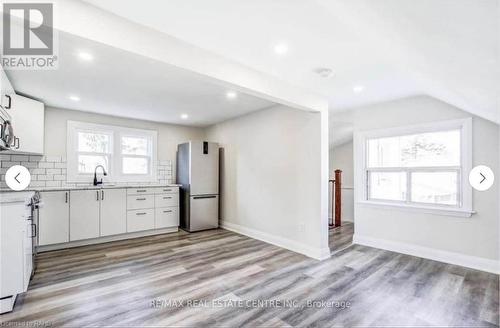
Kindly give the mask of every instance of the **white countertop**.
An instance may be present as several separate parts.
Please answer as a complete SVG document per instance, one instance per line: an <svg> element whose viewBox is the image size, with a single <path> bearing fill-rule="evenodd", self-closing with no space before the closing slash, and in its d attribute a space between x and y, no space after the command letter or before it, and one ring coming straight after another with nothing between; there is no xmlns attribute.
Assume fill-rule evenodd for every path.
<svg viewBox="0 0 500 328"><path fill-rule="evenodd" d="M113 189L122 189L139 188L143 188L180 187L180 184L164 184L162 185L158 184L140 185L142 184L134 185L107 184L103 184L105 185L100 185L96 186L92 185L75 186L65 187L36 187L32 188L28 187L29 188L22 192L15 192L9 189L1 189L0 194L3 195L9 193L18 193L29 192L33 193L35 191L43 192L46 191L57 191L80 190L90 190Z"/></svg>
<svg viewBox="0 0 500 328"><path fill-rule="evenodd" d="M0 203L14 203L21 202L25 203L29 201L34 194L36 192L32 191L21 191L23 192L9 191L11 192L6 192L0 193Z"/></svg>

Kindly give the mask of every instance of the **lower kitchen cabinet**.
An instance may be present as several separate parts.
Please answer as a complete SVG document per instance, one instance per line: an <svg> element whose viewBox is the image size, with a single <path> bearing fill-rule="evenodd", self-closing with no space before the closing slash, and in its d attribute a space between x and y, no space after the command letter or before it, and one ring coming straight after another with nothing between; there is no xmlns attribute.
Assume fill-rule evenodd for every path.
<svg viewBox="0 0 500 328"><path fill-rule="evenodd" d="M100 212L100 236L107 236L121 234L127 232L127 206L126 189L106 189L101 191Z"/></svg>
<svg viewBox="0 0 500 328"><path fill-rule="evenodd" d="M179 212L178 207L172 207L170 208L156 208L154 229L158 229L171 227L175 227L179 226Z"/></svg>
<svg viewBox="0 0 500 328"><path fill-rule="evenodd" d="M41 197L43 204L39 209L38 236L38 244L41 246L69 242L69 191L56 191L52 192L42 192Z"/></svg>
<svg viewBox="0 0 500 328"><path fill-rule="evenodd" d="M144 231L179 227L179 187L152 187L150 188L109 188L85 190L51 191L41 191L41 200L43 204L39 211L39 246L52 245L97 238L102 237L108 237Z"/></svg>
<svg viewBox="0 0 500 328"><path fill-rule="evenodd" d="M127 232L134 232L153 229L155 228L155 214L154 209L142 209L138 210L129 210L127 213Z"/></svg>
<svg viewBox="0 0 500 328"><path fill-rule="evenodd" d="M70 241L82 240L85 239L96 238L100 236L100 219L99 215L100 207L100 200L102 196L100 190L72 190L70 193L71 202L70 211Z"/></svg>

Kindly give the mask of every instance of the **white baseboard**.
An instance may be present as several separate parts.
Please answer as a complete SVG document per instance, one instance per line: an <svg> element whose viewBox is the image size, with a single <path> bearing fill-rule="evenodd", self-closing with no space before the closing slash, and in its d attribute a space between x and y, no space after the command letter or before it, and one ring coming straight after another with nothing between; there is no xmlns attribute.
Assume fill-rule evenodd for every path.
<svg viewBox="0 0 500 328"><path fill-rule="evenodd" d="M170 228L166 228L151 230L128 233L117 235L96 238L83 240L51 245L38 246L37 249L38 252L43 252L64 249L97 244L123 240L150 236L168 233L179 232L178 227L172 227Z"/></svg>
<svg viewBox="0 0 500 328"><path fill-rule="evenodd" d="M287 238L277 236L251 228L246 227L236 224L225 221L221 221L220 226L225 229L228 230L271 244L299 253L318 260L324 260L330 257L330 249L327 247L323 249L321 248L316 248L291 240Z"/></svg>
<svg viewBox="0 0 500 328"><path fill-rule="evenodd" d="M396 252L433 260L452 264L497 274L500 274L500 265L499 261L456 253L454 252L444 251L416 245L398 242L354 234L353 243L357 244Z"/></svg>

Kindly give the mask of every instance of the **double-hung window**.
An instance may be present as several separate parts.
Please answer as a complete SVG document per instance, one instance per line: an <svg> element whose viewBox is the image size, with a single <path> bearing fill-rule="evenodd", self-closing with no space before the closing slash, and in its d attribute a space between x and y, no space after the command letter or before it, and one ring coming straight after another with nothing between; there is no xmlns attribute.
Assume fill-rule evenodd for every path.
<svg viewBox="0 0 500 328"><path fill-rule="evenodd" d="M124 134L120 136L121 150L121 171L124 176L146 176L150 174L152 158L152 139L150 136L142 135L136 135Z"/></svg>
<svg viewBox="0 0 500 328"><path fill-rule="evenodd" d="M72 145L76 148L74 154L76 158L77 165L76 169L77 173L83 175L93 173L96 166L100 165L104 167L105 170L111 172L110 168L111 168L110 164L112 159L113 136L111 131L94 129L96 130L76 129L75 133L76 137L76 144Z"/></svg>
<svg viewBox="0 0 500 328"><path fill-rule="evenodd" d="M421 208L427 210L431 209L445 211L452 213L458 212L468 214L472 213L471 190L467 179L471 166L471 119L464 119L391 129L364 132L359 139L362 143L359 148L363 150L362 195L362 201L367 203L399 206L415 209Z"/></svg>
<svg viewBox="0 0 500 328"><path fill-rule="evenodd" d="M152 130L146 130L106 125L69 121L68 130L67 155L68 159L67 178L68 182L90 182L96 167L101 164L108 174L105 180L115 182L152 182L156 181L157 137L157 132Z"/></svg>

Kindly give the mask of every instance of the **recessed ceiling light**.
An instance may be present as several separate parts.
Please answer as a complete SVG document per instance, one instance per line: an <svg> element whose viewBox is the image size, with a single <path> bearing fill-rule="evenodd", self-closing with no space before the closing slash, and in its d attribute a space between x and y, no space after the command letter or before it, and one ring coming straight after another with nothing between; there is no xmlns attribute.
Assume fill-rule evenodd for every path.
<svg viewBox="0 0 500 328"><path fill-rule="evenodd" d="M181 119L185 120L189 118L188 114L181 114L180 118L181 116Z"/></svg>
<svg viewBox="0 0 500 328"><path fill-rule="evenodd" d="M287 53L289 49L287 44L285 43L279 43L274 46L274 52L279 55L283 55Z"/></svg>
<svg viewBox="0 0 500 328"><path fill-rule="evenodd" d="M334 73L332 69L324 67L320 67L315 69L312 71L320 76L320 77L324 78L328 78L333 77Z"/></svg>
<svg viewBox="0 0 500 328"><path fill-rule="evenodd" d="M229 99L233 99L237 98L237 93L233 91L228 91L226 94L226 98Z"/></svg>
<svg viewBox="0 0 500 328"><path fill-rule="evenodd" d="M92 61L94 59L93 55L87 52L79 52L78 55L79 58L84 61Z"/></svg>
<svg viewBox="0 0 500 328"><path fill-rule="evenodd" d="M365 87L361 85L357 85L353 87L353 91L356 93L360 93L364 91Z"/></svg>
<svg viewBox="0 0 500 328"><path fill-rule="evenodd" d="M80 97L73 95L72 95L68 97L70 98L69 99L76 102L80 101Z"/></svg>

